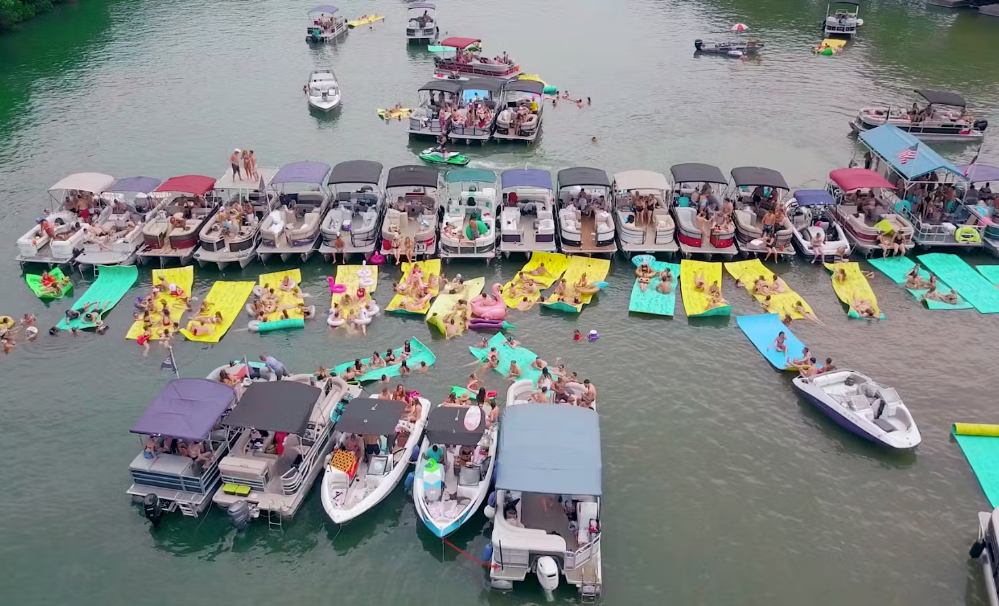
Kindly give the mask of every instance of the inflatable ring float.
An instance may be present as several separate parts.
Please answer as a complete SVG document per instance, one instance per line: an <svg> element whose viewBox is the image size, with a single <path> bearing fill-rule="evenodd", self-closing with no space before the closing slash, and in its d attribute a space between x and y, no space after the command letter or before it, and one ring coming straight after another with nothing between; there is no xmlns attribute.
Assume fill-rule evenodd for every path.
<svg viewBox="0 0 999 606"><path fill-rule="evenodd" d="M336 283L335 278L331 277L327 277L329 288L331 294L342 294L346 292L346 285Z"/></svg>
<svg viewBox="0 0 999 606"><path fill-rule="evenodd" d="M476 225L479 237L486 235L488 230L487 225L483 221L479 220L474 220ZM472 240L476 240L473 236L470 222L465 228L465 234L467 239Z"/></svg>
<svg viewBox="0 0 999 606"><path fill-rule="evenodd" d="M344 318L338 316L334 313L332 313L328 316L327 323L328 325L335 328L343 325L345 322Z"/></svg>
<svg viewBox="0 0 999 606"><path fill-rule="evenodd" d="M353 323L357 325L366 325L371 323L372 318L369 316L364 308L361 308L358 313L358 317L353 320Z"/></svg>
<svg viewBox="0 0 999 606"><path fill-rule="evenodd" d="M981 243L981 235L978 230L971 226L966 225L957 228L954 233L955 240L960 243Z"/></svg>
<svg viewBox="0 0 999 606"><path fill-rule="evenodd" d="M374 252L370 258L370 262L377 265L385 262L385 256L378 252Z"/></svg>
<svg viewBox="0 0 999 606"><path fill-rule="evenodd" d="M13 317L4 315L0 317L0 328L9 329L14 327L16 323Z"/></svg>

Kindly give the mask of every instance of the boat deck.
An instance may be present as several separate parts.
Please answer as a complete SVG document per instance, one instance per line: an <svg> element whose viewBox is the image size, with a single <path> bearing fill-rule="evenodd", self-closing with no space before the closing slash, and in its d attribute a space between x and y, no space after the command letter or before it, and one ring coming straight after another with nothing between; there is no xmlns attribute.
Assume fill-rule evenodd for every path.
<svg viewBox="0 0 999 606"><path fill-rule="evenodd" d="M731 259L738 253L738 249L734 244L724 248L719 248L709 243L703 244L699 247L690 246L680 241L679 248L683 255L687 257L694 256L701 256L709 258L715 255L719 255Z"/></svg>
<svg viewBox="0 0 999 606"><path fill-rule="evenodd" d="M764 244L754 246L750 243L744 243L736 239L736 243L739 250L742 254L753 257L767 254L767 250ZM783 258L791 258L797 255L796 249L789 243L783 249L776 252L776 255Z"/></svg>
<svg viewBox="0 0 999 606"><path fill-rule="evenodd" d="M32 263L43 264L51 266L63 266L70 265L74 262L77 255L69 259L58 259L52 256L50 247L47 243L35 255L27 256L19 253L14 259L20 263Z"/></svg>
<svg viewBox="0 0 999 606"><path fill-rule="evenodd" d="M526 528L543 530L550 534L557 534L565 540L567 549L574 552L578 547L576 534L569 529L569 521L563 509L562 504L558 502L556 496L531 493L523 493L521 503L521 521Z"/></svg>
<svg viewBox="0 0 999 606"><path fill-rule="evenodd" d="M598 245L596 241L596 231L595 220L593 216L581 216L580 245L567 244L563 239L560 245L561 250L566 253L585 254L607 254L611 255L617 252L616 238L606 245Z"/></svg>
<svg viewBox="0 0 999 606"><path fill-rule="evenodd" d="M135 263L137 255L135 251L129 252L102 251L96 252L84 252L76 258L77 264L81 266L92 266L103 265L107 266L118 265L131 265Z"/></svg>

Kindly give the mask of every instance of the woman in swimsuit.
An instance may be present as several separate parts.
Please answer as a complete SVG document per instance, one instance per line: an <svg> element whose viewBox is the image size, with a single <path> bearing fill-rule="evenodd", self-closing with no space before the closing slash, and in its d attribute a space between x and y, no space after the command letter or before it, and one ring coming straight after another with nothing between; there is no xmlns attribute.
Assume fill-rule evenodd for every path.
<svg viewBox="0 0 999 606"><path fill-rule="evenodd" d="M410 237L406 237L403 242L403 247L402 254L406 256L407 262L412 263L415 249L415 245L413 239Z"/></svg>
<svg viewBox="0 0 999 606"><path fill-rule="evenodd" d="M767 348L768 352L772 347L778 352L787 354L787 349L785 343L786 339L786 335L784 331L780 331L777 336L773 341Z"/></svg>
<svg viewBox="0 0 999 606"><path fill-rule="evenodd" d="M638 279L638 282L641 292L645 292L651 280L657 273L648 264L643 262L640 266L636 268L635 273Z"/></svg>
<svg viewBox="0 0 999 606"><path fill-rule="evenodd" d="M705 280L703 271L696 271L694 278L694 287L696 291L700 292L704 292L705 288Z"/></svg>
<svg viewBox="0 0 999 606"><path fill-rule="evenodd" d="M753 293L755 295L768 295L772 294L772 289L766 281L764 276L760 275L754 284Z"/></svg>
<svg viewBox="0 0 999 606"><path fill-rule="evenodd" d="M807 310L804 306L802 301L799 300L795 303L794 310L805 318L817 323L823 324L815 315L815 314Z"/></svg>
<svg viewBox="0 0 999 606"><path fill-rule="evenodd" d="M376 350L369 360L369 364L372 369L381 368L385 368L386 364L384 360Z"/></svg>

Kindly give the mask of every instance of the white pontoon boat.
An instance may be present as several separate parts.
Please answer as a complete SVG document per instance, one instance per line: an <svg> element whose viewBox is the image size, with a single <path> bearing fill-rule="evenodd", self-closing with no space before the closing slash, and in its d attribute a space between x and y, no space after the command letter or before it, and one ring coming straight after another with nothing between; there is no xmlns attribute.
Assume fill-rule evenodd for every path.
<svg viewBox="0 0 999 606"><path fill-rule="evenodd" d="M999 257L999 221L995 209L995 202L996 194L991 191L991 183L999 183L999 167L976 163L957 167L966 177L968 186L963 195L964 203L964 208L967 213L975 216L979 222L985 225L983 236L984 247L991 255Z"/></svg>
<svg viewBox="0 0 999 606"><path fill-rule="evenodd" d="M540 81L516 79L504 84L495 124L493 139L500 140L523 141L529 143L536 142L541 130L545 104L544 93L545 85Z"/></svg>
<svg viewBox="0 0 999 606"><path fill-rule="evenodd" d="M989 606L999 606L999 591L996 590L999 583L999 538L997 538L997 528L999 528L999 507L991 511L979 512L978 517L979 525L978 538L971 548L969 554L972 559L977 559L982 568L982 575L984 579L985 591Z"/></svg>
<svg viewBox="0 0 999 606"><path fill-rule="evenodd" d="M406 240L410 239L414 246L413 251L415 256L430 257L437 254L438 213L440 190L440 175L436 169L423 166L408 165L395 167L389 170L386 183L386 191L387 209L381 231L382 235L382 253L387 255L395 243L400 250L404 247Z"/></svg>
<svg viewBox="0 0 999 606"><path fill-rule="evenodd" d="M155 259L161 268L174 261L183 266L190 263L199 244L199 232L206 222L216 214L225 199L213 192L216 180L206 176L188 175L170 178L158 187L154 194L167 194L167 200L154 217L148 220L143 228L143 244L137 253L139 262L146 265Z"/></svg>
<svg viewBox="0 0 999 606"><path fill-rule="evenodd" d="M987 120L973 118L967 111L965 98L953 92L918 89L914 91L928 103L921 109L914 103L911 108L906 108L905 104L862 108L850 126L853 132L861 132L873 129L886 124L890 124L923 140L966 141L982 141L988 124Z"/></svg>
<svg viewBox="0 0 999 606"><path fill-rule="evenodd" d="M147 195L160 185L160 180L148 177L129 177L121 179L102 193L101 197L108 208L96 223L86 230L83 243L83 250L76 260L81 272L88 267L123 265L133 265L136 261L136 251L142 243L142 230L144 225L167 200L162 197L158 198Z"/></svg>
<svg viewBox="0 0 999 606"><path fill-rule="evenodd" d="M321 5L315 7L308 12L309 21L305 41L313 43L322 43L335 42L348 33L349 29L347 19L337 16L338 8L331 5Z"/></svg>
<svg viewBox="0 0 999 606"><path fill-rule="evenodd" d="M557 176L558 189L556 198L557 214L557 231L559 238L560 250L565 253L576 254L605 254L612 255L617 251L615 223L611 211L610 192L611 184L605 172L600 169L585 167L577 167L560 170Z"/></svg>
<svg viewBox="0 0 999 606"><path fill-rule="evenodd" d="M444 211L440 237L440 256L448 261L453 258L476 258L490 260L495 257L497 240L495 225L495 216L497 200L496 185L496 174L491 171L479 169L456 169L448 172L445 176L447 201Z"/></svg>
<svg viewBox="0 0 999 606"><path fill-rule="evenodd" d="M668 206L673 214L677 228L677 237L682 255L688 259L695 255L702 256L708 259L715 255L720 255L728 259L733 258L737 252L734 226L721 226L717 229L712 229L708 218L698 216L699 205L702 198L720 208L720 201L715 193L716 187L727 183L720 169L712 165L693 163L673 165L670 170L673 180L673 186L670 192L672 198Z"/></svg>
<svg viewBox="0 0 999 606"><path fill-rule="evenodd" d="M352 160L336 164L327 182L332 189L333 201L331 210L327 213L322 223L322 244L319 249L325 260L335 253L341 253L345 258L355 254L368 255L374 251L378 241L385 210L385 196L380 184L383 167L381 163L365 160ZM342 240L343 248L339 250L336 245L338 237Z"/></svg>
<svg viewBox="0 0 999 606"><path fill-rule="evenodd" d="M894 185L877 172L862 168L842 168L830 172L827 189L837 203L831 209L832 217L843 226L855 252L869 258L873 253L882 251L879 241L884 231L875 225L884 219L892 224L893 232L901 235L910 247L913 231L912 224L894 209L895 196L887 197L884 192L894 190Z"/></svg>
<svg viewBox="0 0 999 606"><path fill-rule="evenodd" d="M193 257L201 267L213 264L221 271L231 264L237 264L243 269L257 258L261 235L262 220L277 206L277 193L268 190L268 184L277 170L271 168L258 168L258 180L235 180L231 171L227 171L215 182L214 191L226 203L198 230L199 246Z"/></svg>
<svg viewBox="0 0 999 606"><path fill-rule="evenodd" d="M447 106L456 107L463 87L463 82L458 80L436 79L428 82L420 88L418 92L419 98L417 106L410 115L407 132L411 136L426 136L439 137L445 128L445 124L441 121L440 112Z"/></svg>
<svg viewBox="0 0 999 606"><path fill-rule="evenodd" d="M501 237L500 249L507 257L514 252L522 252L528 255L534 251L553 252L557 250L555 235L556 228L553 212L555 205L550 172L536 169L518 169L503 172L501 176L502 202L500 233Z"/></svg>
<svg viewBox="0 0 999 606"><path fill-rule="evenodd" d="M427 2L415 2L407 5L407 18L406 35L408 43L431 43L436 39L439 32L439 26L437 22L437 8L434 4Z"/></svg>
<svg viewBox="0 0 999 606"><path fill-rule="evenodd" d="M666 177L660 173L644 170L633 170L614 174L611 194L614 210L613 214L616 224L618 244L621 250L628 256L638 253L654 254L658 253L675 254L678 249L675 239L676 225L669 208L672 198L669 194L671 187ZM636 212L636 202L640 202L642 208L649 211L649 221L644 221Z"/></svg>
<svg viewBox="0 0 999 606"><path fill-rule="evenodd" d="M760 167L740 167L731 170L732 184L726 197L733 202L736 233L736 244L743 257L762 255L767 253L767 235L764 231L763 220L768 213L773 213L786 204L785 198L790 189L782 175L776 170ZM786 214L773 225L777 254L794 257L795 252L791 245L791 241L794 231L792 223Z"/></svg>
<svg viewBox="0 0 999 606"><path fill-rule="evenodd" d="M260 245L257 253L265 264L270 256L277 253L284 263L297 256L304 264L315 250L319 240L321 223L330 205L330 196L326 183L331 167L325 163L304 161L288 164L280 168L271 180L270 185L278 194L278 205L264 218L260 228Z"/></svg>
<svg viewBox="0 0 999 606"><path fill-rule="evenodd" d="M322 69L312 71L309 77L308 88L308 103L311 108L324 112L328 112L340 106L341 100L341 90L335 74L331 69Z"/></svg>
<svg viewBox="0 0 999 606"><path fill-rule="evenodd" d="M852 37L856 35L858 27L863 25L863 20L859 18L859 4L851 1L838 0L827 6L827 14L823 24L823 29L825 37L838 36Z"/></svg>
<svg viewBox="0 0 999 606"><path fill-rule="evenodd" d="M496 78L506 80L516 78L520 73L520 68L511 57L491 58L481 55L481 40L476 38L454 37L448 37L439 43L448 50L440 56L434 58L436 73L447 76L452 75L475 77Z"/></svg>
<svg viewBox="0 0 999 606"><path fill-rule="evenodd" d="M484 145L492 136L495 124L498 98L502 89L502 82L495 79L477 77L461 82L462 87L459 99L459 111L464 117L464 122L452 118L450 125L448 136L450 140L468 144L474 141Z"/></svg>

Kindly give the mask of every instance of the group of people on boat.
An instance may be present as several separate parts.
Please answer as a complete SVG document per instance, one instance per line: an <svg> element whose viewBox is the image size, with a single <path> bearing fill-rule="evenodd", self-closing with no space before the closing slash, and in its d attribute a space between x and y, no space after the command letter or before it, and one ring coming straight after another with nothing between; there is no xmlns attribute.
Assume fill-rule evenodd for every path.
<svg viewBox="0 0 999 606"><path fill-rule="evenodd" d="M144 443L143 456L148 459L155 459L163 455L170 455L191 458L197 469L212 460L214 456L210 446L203 441L187 441L164 436L149 436Z"/></svg>
<svg viewBox="0 0 999 606"><path fill-rule="evenodd" d="M651 225L653 215L653 211L661 205L661 199L654 193L643 195L637 190L630 191L630 199L634 216L634 222L637 227L647 226Z"/></svg>
<svg viewBox="0 0 999 606"><path fill-rule="evenodd" d="M648 287L654 278L658 278L659 282L654 289L661 294L670 294L672 291L672 283L675 277L669 268L657 272L647 262L643 262L636 268L635 272L641 292L646 292Z"/></svg>
<svg viewBox="0 0 999 606"><path fill-rule="evenodd" d="M222 236L226 238L240 235L241 227L246 226L252 228L259 222L251 202L247 199L242 202L238 200L234 201L230 206L219 210L215 225L211 228L210 233L221 231Z"/></svg>
<svg viewBox="0 0 999 606"><path fill-rule="evenodd" d="M243 181L244 175L246 179L254 181L259 180L260 176L257 170L257 159L253 150L242 150L239 148L234 148L234 152L230 156L230 162L233 179Z"/></svg>
<svg viewBox="0 0 999 606"><path fill-rule="evenodd" d="M479 51L468 49L456 49L454 60L455 63L465 65L478 63L482 64L503 65L514 65L514 61L505 51L500 55L498 55L491 59L487 57L483 57Z"/></svg>
<svg viewBox="0 0 999 606"><path fill-rule="evenodd" d="M798 370L801 377L808 380L819 374L831 372L838 370L832 358L827 357L824 364L820 366L818 359L815 355L811 353L808 347L803 347L800 356L795 358L791 358L787 348L786 335L785 331L780 331L776 337L767 348L767 350L773 349L779 353L785 353L786 368Z"/></svg>
<svg viewBox="0 0 999 606"><path fill-rule="evenodd" d="M446 104L441 107L438 113L438 118L442 134L447 134L456 128L471 127L482 129L486 128L492 124L494 112L490 106L477 95L466 104L459 103L455 105Z"/></svg>

